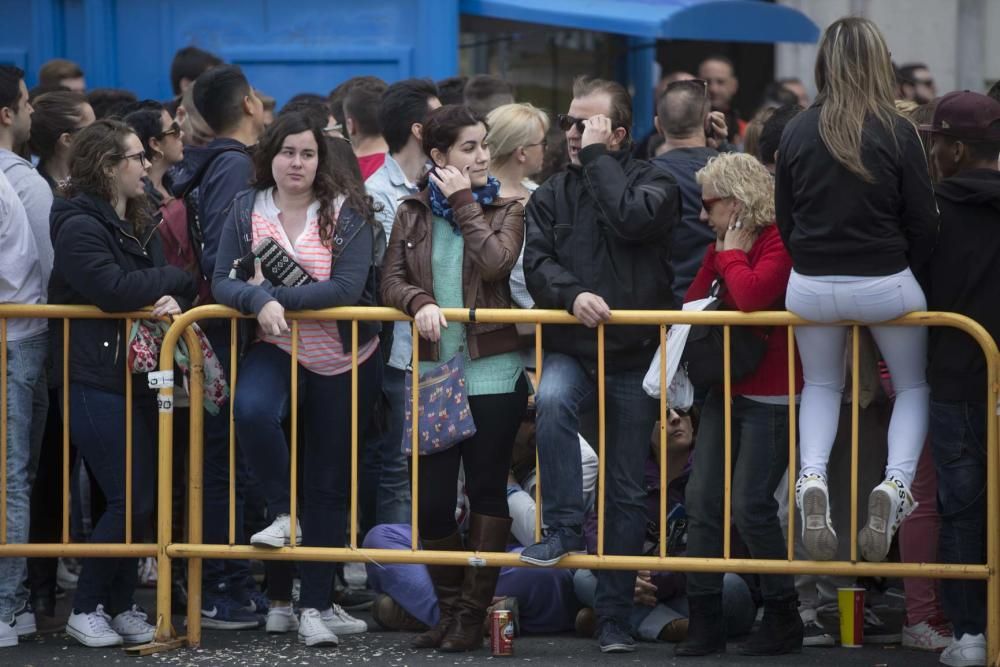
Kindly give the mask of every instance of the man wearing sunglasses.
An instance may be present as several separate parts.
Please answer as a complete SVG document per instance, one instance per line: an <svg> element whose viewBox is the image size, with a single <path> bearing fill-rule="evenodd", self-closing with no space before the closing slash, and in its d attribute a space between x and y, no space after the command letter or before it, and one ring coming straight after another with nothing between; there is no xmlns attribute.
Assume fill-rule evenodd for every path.
<svg viewBox="0 0 1000 667"><path fill-rule="evenodd" d="M582 77L575 82L570 110L558 119L566 138L571 163L567 170L548 179L534 194L526 207L527 237L524 262L527 286L538 307L567 309L585 326L546 326L542 378L536 398L539 471L542 483L544 521L549 529L543 541L523 550L522 561L549 567L571 552L583 550L584 507L579 443L580 416L597 406L597 327L608 322L614 309L662 310L675 307L669 261L672 232L680 214L678 185L666 172L630 156L631 98L619 83ZM605 553L640 555L645 531L643 464L658 406L641 391L642 379L658 343L658 327L614 325L604 330L606 430L605 471ZM628 652L636 648L628 629L636 572L599 571L596 600L599 644L602 652Z"/></svg>

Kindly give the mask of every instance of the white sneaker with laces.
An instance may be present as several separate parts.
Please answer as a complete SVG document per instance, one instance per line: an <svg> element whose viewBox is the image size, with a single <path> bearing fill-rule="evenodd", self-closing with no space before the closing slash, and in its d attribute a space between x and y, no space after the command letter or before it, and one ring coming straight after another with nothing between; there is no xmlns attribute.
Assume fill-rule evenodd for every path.
<svg viewBox="0 0 1000 667"><path fill-rule="evenodd" d="M354 617L349 614L339 605L333 603L332 607L322 612L321 617L323 622L330 631L340 635L346 635L363 633L368 631L367 623L363 620Z"/></svg>
<svg viewBox="0 0 1000 667"><path fill-rule="evenodd" d="M862 557L868 562L881 562L886 558L894 535L904 519L916 509L917 505L907 487L902 481L892 477L888 477L871 491L868 503L868 522L858 533L858 544Z"/></svg>
<svg viewBox="0 0 1000 667"><path fill-rule="evenodd" d="M37 632L37 625L35 613L29 604L25 602L19 611L15 612L14 619L12 626L18 636L25 636L33 634Z"/></svg>
<svg viewBox="0 0 1000 667"><path fill-rule="evenodd" d="M267 633L280 634L298 630L299 626L298 620L291 605L282 607L270 606L266 618L266 629Z"/></svg>
<svg viewBox="0 0 1000 667"><path fill-rule="evenodd" d="M337 635L325 624L319 611L314 608L303 608L301 612L298 630L298 638L299 642L311 647L316 646L336 646L340 643Z"/></svg>
<svg viewBox="0 0 1000 667"><path fill-rule="evenodd" d="M801 528L804 546L811 557L816 560L830 560L835 557L838 544L838 539L831 522L829 497L826 479L815 473L799 477L796 484L796 502L800 510Z"/></svg>
<svg viewBox="0 0 1000 667"><path fill-rule="evenodd" d="M85 646L93 648L116 646L123 644L123 638L110 626L111 618L104 610L103 605L98 605L94 612L86 613L71 612L66 627L66 633Z"/></svg>
<svg viewBox="0 0 1000 667"><path fill-rule="evenodd" d="M120 635L124 643L131 644L143 644L153 641L155 634L155 627L147 622L148 615L134 604L129 610L117 614L111 622L111 628Z"/></svg>
<svg viewBox="0 0 1000 667"><path fill-rule="evenodd" d="M983 634L972 635L965 634L958 638L953 638L950 644L941 654L939 663L952 667L978 667L986 665L986 640Z"/></svg>
<svg viewBox="0 0 1000 667"><path fill-rule="evenodd" d="M271 525L252 536L250 541L253 546L264 546L278 548L290 545L291 531L290 518L290 514L280 514L274 520ZM297 519L296 528L296 545L302 545L302 532L300 523Z"/></svg>
<svg viewBox="0 0 1000 667"><path fill-rule="evenodd" d="M18 646L19 638L14 626L14 622L10 622L10 623L0 620L0 648L4 648Z"/></svg>
<svg viewBox="0 0 1000 667"><path fill-rule="evenodd" d="M902 647L934 652L940 651L949 646L954 638L950 625L943 619L932 618L911 626L904 626L902 633Z"/></svg>

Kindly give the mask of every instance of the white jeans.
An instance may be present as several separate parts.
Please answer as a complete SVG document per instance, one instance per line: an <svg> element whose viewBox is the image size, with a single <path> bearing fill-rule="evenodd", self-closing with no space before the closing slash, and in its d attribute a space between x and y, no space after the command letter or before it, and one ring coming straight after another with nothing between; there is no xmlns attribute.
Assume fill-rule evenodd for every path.
<svg viewBox="0 0 1000 667"><path fill-rule="evenodd" d="M832 276L804 276L792 271L787 290L786 309L805 319L825 323L849 320L871 323L887 321L907 313L927 309L925 296L910 269L892 275L880 277ZM926 381L927 331L925 327L871 326L870 330L890 372L895 395L895 403L889 427L887 476L894 476L910 487L928 430L929 387ZM804 381L799 418L801 474L826 474L827 464L837 431L838 418L845 381L847 328L831 326L804 326L795 328L795 336L803 367Z"/></svg>

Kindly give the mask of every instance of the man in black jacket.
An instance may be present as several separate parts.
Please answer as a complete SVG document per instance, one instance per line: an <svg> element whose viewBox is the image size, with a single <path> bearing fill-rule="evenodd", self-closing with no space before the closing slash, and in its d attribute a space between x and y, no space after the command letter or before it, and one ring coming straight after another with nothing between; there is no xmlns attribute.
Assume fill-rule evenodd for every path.
<svg viewBox="0 0 1000 667"><path fill-rule="evenodd" d="M578 435L581 412L592 406L597 397L597 327L608 321L614 308L657 310L675 308L670 263L670 240L681 210L678 186L666 172L631 157L628 148L632 104L627 92L617 83L595 79L577 79L568 114L560 116L571 163L567 171L553 176L534 193L527 208L527 237L524 261L527 287L539 308L565 308L585 326L547 326L544 339L546 355L537 397L537 437L542 483L544 520L549 529L544 541L525 549L520 559L538 565L554 565L569 552L582 550L584 512ZM605 553L640 555L645 530L643 464L657 405L642 392L641 383L659 340L656 326L610 326L605 333L606 369L605 396L608 434L605 457ZM628 631L636 572L599 571L596 603L602 652L633 651L635 645Z"/></svg>
<svg viewBox="0 0 1000 667"><path fill-rule="evenodd" d="M942 180L935 191L941 219L938 242L930 261L929 310L958 312L981 323L994 338L1000 338L1000 314L995 303L1000 276L1000 172L996 169L1000 145L1000 102L974 92L954 92L940 99L931 125L920 128L932 133L930 157ZM949 563L985 563L987 450L986 425L994 408L983 401L988 377L983 349L970 337L954 328L934 327L930 330L928 379L931 387L930 440L938 478L938 500L941 517L940 560ZM942 652L941 663L949 665L985 664L986 587L982 581L941 580L943 610L955 628L951 644Z"/></svg>

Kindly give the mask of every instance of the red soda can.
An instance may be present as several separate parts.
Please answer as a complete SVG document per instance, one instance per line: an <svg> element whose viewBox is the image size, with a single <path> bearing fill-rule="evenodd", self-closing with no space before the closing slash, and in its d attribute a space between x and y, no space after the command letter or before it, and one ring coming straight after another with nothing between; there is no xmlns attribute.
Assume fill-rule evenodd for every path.
<svg viewBox="0 0 1000 667"><path fill-rule="evenodd" d="M498 609L493 611L490 620L491 651L493 656L512 656L514 651L513 645L514 637L514 626L511 611Z"/></svg>

